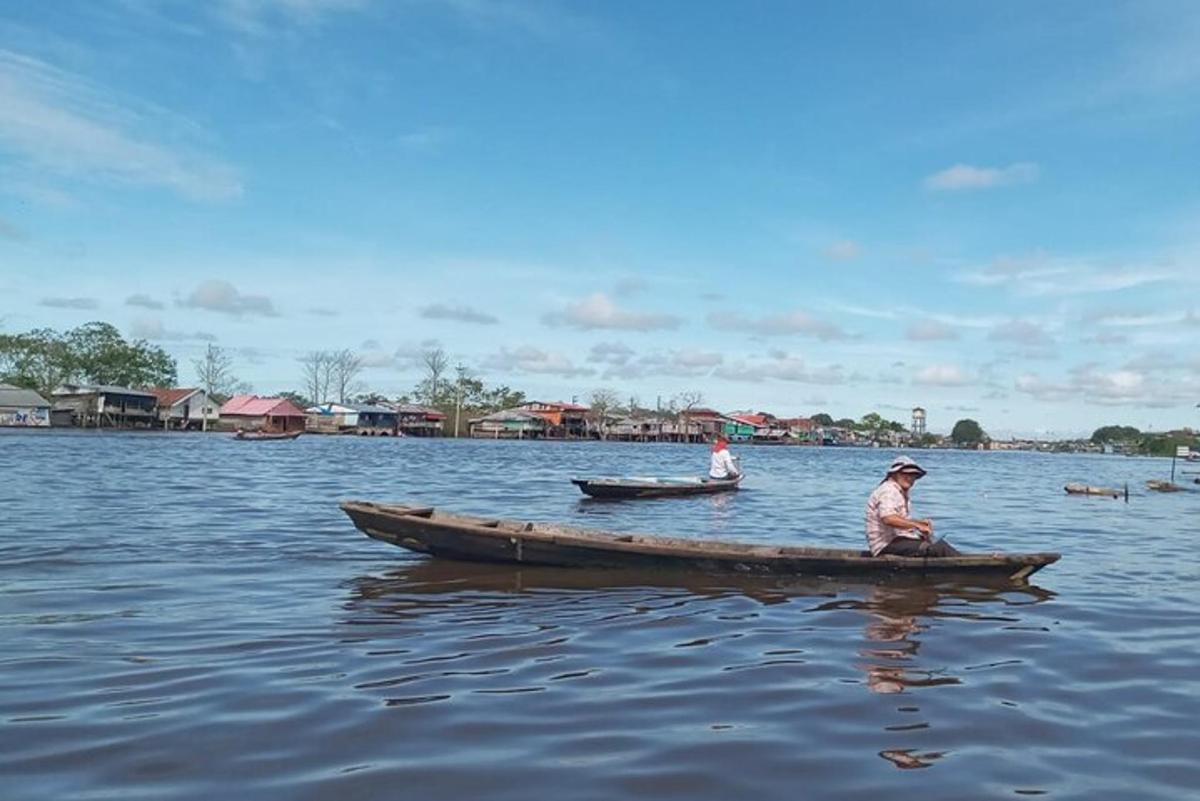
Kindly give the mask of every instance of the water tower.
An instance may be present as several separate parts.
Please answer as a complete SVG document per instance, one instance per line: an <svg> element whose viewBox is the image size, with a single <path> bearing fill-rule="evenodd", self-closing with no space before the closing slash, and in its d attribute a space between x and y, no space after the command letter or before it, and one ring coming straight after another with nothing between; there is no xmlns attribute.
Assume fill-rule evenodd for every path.
<svg viewBox="0 0 1200 801"><path fill-rule="evenodd" d="M926 410L920 407L917 407L912 409L912 418L911 429L913 437L917 440L926 434Z"/></svg>

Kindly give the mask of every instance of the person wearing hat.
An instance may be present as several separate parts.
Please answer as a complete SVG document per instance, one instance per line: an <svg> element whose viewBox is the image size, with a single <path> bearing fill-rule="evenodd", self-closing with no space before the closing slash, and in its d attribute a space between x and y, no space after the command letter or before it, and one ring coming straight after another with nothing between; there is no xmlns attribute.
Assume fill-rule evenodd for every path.
<svg viewBox="0 0 1200 801"><path fill-rule="evenodd" d="M732 480L740 477L741 472L737 464L736 457L732 456L728 450L728 440L724 435L718 434L714 440L711 452L709 478L715 480Z"/></svg>
<svg viewBox="0 0 1200 801"><path fill-rule="evenodd" d="M866 537L872 556L886 555L934 557L960 556L959 552L944 540L933 542L933 522L928 519L916 519L912 517L909 497L912 485L927 472L909 457L900 455L892 463L885 478L871 494L866 507Z"/></svg>

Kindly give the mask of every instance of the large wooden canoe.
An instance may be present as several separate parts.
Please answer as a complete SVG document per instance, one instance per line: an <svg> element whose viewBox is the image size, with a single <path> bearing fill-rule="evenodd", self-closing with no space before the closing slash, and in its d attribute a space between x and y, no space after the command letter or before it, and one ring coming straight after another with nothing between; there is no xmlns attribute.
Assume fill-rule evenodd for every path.
<svg viewBox="0 0 1200 801"><path fill-rule="evenodd" d="M571 478L572 482L586 495L602 499L625 499L669 497L719 493L737 490L742 476L731 480L696 477L666 478L662 477L584 478Z"/></svg>
<svg viewBox="0 0 1200 801"><path fill-rule="evenodd" d="M340 504L358 528L370 537L414 551L457 560L576 567L689 570L716 573L765 574L802 576L883 578L904 575L939 577L962 576L996 579L1021 580L1060 558L1058 553L979 555L937 558L874 556L859 550L764 545L615 533L548 523L492 519L444 512L432 508L350 501Z"/></svg>

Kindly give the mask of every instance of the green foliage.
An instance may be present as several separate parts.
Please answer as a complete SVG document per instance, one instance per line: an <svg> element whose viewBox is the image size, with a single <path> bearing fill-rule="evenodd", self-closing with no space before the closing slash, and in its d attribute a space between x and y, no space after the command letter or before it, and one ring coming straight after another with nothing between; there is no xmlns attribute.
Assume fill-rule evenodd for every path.
<svg viewBox="0 0 1200 801"><path fill-rule="evenodd" d="M852 430L856 428L857 422L849 418L843 418L837 420L833 423L836 427L848 429Z"/></svg>
<svg viewBox="0 0 1200 801"><path fill-rule="evenodd" d="M958 446L974 446L986 441L988 437L977 421L967 418L956 422L951 432L951 438Z"/></svg>
<svg viewBox="0 0 1200 801"><path fill-rule="evenodd" d="M823 412L812 415L811 419L817 426L829 427L834 424L834 419L828 414Z"/></svg>
<svg viewBox="0 0 1200 801"><path fill-rule="evenodd" d="M1141 432L1132 426L1109 425L1096 429L1091 437L1091 441L1096 444L1137 441L1141 438Z"/></svg>
<svg viewBox="0 0 1200 801"><path fill-rule="evenodd" d="M0 379L46 393L65 383L90 383L137 387L173 385L178 377L175 361L165 351L142 340L127 342L113 325L101 322L92 322L60 334L52 329L36 329L22 334L0 335Z"/></svg>
<svg viewBox="0 0 1200 801"><path fill-rule="evenodd" d="M1192 449L1200 448L1200 438L1193 432L1187 430L1156 434L1144 434L1138 442L1137 452L1141 455L1169 457L1174 455L1178 446L1187 446Z"/></svg>

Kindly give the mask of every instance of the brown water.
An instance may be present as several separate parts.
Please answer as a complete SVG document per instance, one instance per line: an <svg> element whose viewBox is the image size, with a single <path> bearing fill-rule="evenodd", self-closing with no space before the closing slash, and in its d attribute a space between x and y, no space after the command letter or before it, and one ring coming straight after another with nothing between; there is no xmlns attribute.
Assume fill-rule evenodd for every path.
<svg viewBox="0 0 1200 801"><path fill-rule="evenodd" d="M966 550L1060 550L1065 557L1021 588L734 579L479 566L426 560L363 537L335 507L345 497L411 501L494 515L582 523L603 528L754 541L861 546L863 505L891 451L742 447L747 487L736 495L619 503L583 502L567 476L603 473L695 474L707 463L704 448L679 446L303 438L293 443L240 443L221 436L0 433L0 799L621 799L970 798L1181 799L1199 797L1200 625L1196 544L1200 493L1145 495L1140 482L1170 471L1166 461L1034 454L919 453L930 474L915 490L916 508ZM1131 503L1065 496L1060 487L1070 480L1132 486Z"/></svg>

